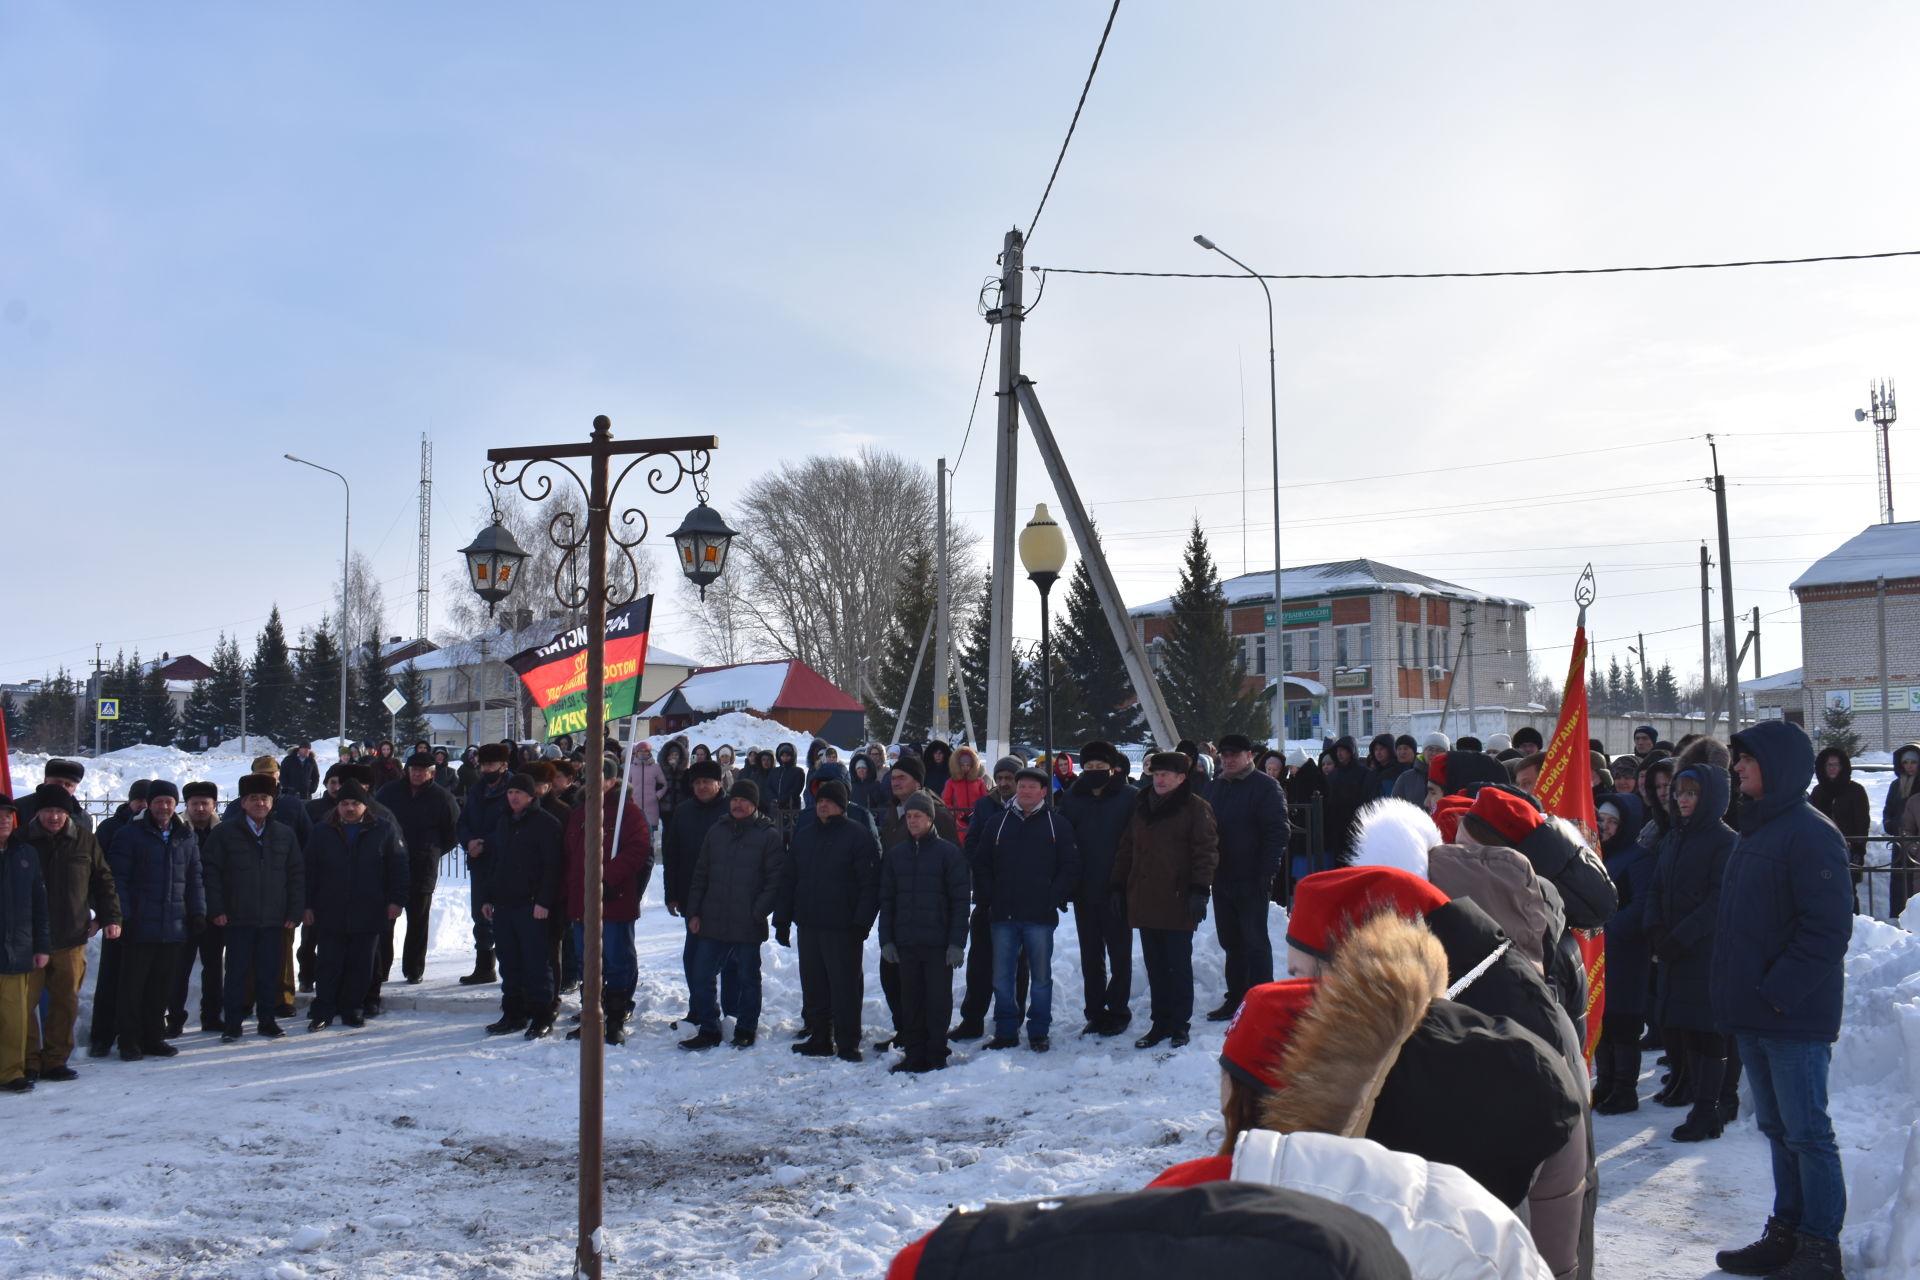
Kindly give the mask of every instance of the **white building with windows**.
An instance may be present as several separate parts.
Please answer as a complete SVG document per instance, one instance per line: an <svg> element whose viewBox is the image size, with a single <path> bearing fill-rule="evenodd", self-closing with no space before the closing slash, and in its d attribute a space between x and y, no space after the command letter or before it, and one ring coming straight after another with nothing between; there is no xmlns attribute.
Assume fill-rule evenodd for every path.
<svg viewBox="0 0 1920 1280"><path fill-rule="evenodd" d="M1527 694L1527 602L1478 592L1417 572L1362 559L1298 567L1284 571L1284 615L1280 621L1278 663L1269 652L1276 621L1273 573L1249 573L1223 582L1228 630L1240 640L1249 687L1269 690L1284 676L1288 738L1305 740L1351 734L1362 741L1400 724L1413 712L1442 709L1451 692L1453 708L1525 705ZM1129 610L1158 671L1172 627L1172 601L1164 599ZM1190 731L1194 737L1211 737L1214 731L1198 725Z"/></svg>

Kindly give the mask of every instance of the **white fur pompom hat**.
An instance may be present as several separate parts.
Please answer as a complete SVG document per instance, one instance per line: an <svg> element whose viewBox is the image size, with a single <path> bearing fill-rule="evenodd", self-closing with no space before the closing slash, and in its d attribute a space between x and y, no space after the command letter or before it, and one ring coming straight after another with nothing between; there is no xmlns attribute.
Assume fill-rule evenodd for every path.
<svg viewBox="0 0 1920 1280"><path fill-rule="evenodd" d="M1429 851L1444 842L1437 826L1426 812L1414 804L1395 798L1385 798L1370 803L1361 810L1356 820L1352 865L1395 867L1427 880Z"/></svg>

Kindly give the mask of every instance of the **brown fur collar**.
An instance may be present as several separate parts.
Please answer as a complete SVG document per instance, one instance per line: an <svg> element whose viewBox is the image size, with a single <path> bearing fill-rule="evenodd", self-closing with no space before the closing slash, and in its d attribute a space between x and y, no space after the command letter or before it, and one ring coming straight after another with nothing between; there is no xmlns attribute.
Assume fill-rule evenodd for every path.
<svg viewBox="0 0 1920 1280"><path fill-rule="evenodd" d="M1139 789L1139 795L1136 801L1137 811L1143 822L1150 825L1163 820L1177 813L1194 798L1190 779L1184 780L1158 804L1153 803L1156 799L1150 775Z"/></svg>
<svg viewBox="0 0 1920 1280"><path fill-rule="evenodd" d="M1261 1127L1285 1133L1309 1131L1349 1136L1365 1134L1376 1098L1403 1045L1419 1025L1433 999L1443 994L1448 980L1445 951L1423 922L1384 912L1356 928L1339 947L1309 1008L1296 1024L1280 1064L1286 1085L1263 1101Z"/></svg>

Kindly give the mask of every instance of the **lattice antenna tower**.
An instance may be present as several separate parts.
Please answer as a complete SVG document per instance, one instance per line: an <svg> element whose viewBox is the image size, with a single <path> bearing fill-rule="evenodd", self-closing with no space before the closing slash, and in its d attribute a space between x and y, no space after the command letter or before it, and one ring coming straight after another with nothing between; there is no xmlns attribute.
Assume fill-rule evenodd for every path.
<svg viewBox="0 0 1920 1280"><path fill-rule="evenodd" d="M429 624L432 459L432 444L424 431L421 440L419 493L416 639L423 639L427 637Z"/></svg>

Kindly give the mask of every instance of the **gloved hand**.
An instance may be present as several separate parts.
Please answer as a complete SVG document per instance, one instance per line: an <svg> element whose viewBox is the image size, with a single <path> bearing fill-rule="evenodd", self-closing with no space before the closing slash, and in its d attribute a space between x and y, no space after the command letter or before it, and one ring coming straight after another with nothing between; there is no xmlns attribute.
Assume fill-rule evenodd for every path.
<svg viewBox="0 0 1920 1280"><path fill-rule="evenodd" d="M779 946L790 948L792 944L791 939L791 924L784 923L777 926L775 933L775 938Z"/></svg>
<svg viewBox="0 0 1920 1280"><path fill-rule="evenodd" d="M964 961L964 948L959 946L949 946L946 950L946 959L949 969L959 969Z"/></svg>
<svg viewBox="0 0 1920 1280"><path fill-rule="evenodd" d="M881 952L882 957L885 962L893 964L899 964L899 955L897 945L893 943L887 943L882 947Z"/></svg>
<svg viewBox="0 0 1920 1280"><path fill-rule="evenodd" d="M1111 892L1108 905L1110 912L1119 917L1125 918L1126 912L1126 897L1124 889L1115 889Z"/></svg>
<svg viewBox="0 0 1920 1280"><path fill-rule="evenodd" d="M207 918L203 915L192 915L187 918L187 930L190 937L198 938L204 934L207 926Z"/></svg>
<svg viewBox="0 0 1920 1280"><path fill-rule="evenodd" d="M1196 889L1190 892L1188 900L1188 912L1191 923L1197 927L1207 916L1208 891L1204 889Z"/></svg>
<svg viewBox="0 0 1920 1280"><path fill-rule="evenodd" d="M1057 905L1058 910L1063 913L1067 913L1072 905L1072 899L1066 898L1059 901Z"/></svg>

